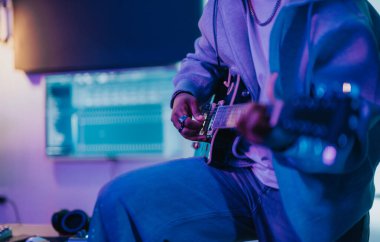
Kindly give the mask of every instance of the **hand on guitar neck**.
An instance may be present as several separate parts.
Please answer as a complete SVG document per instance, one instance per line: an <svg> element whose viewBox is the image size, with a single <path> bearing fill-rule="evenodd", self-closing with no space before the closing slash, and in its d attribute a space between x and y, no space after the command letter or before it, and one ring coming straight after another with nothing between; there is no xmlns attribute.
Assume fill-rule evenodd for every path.
<svg viewBox="0 0 380 242"><path fill-rule="evenodd" d="M268 113L268 108L264 105L256 103L249 103L246 107L243 113L240 117L237 122L237 130L249 141L253 143L261 144L264 140L267 135L271 132L272 128L270 124L270 117Z"/></svg>
<svg viewBox="0 0 380 242"><path fill-rule="evenodd" d="M237 130L249 141L253 143L261 144L265 142L265 138L269 135L273 127L277 124L283 103L282 101L275 98L274 91L274 84L278 77L278 73L273 73L268 80L268 81L264 95L266 95L269 102L265 104L253 103L247 104L245 110L241 115L237 122Z"/></svg>

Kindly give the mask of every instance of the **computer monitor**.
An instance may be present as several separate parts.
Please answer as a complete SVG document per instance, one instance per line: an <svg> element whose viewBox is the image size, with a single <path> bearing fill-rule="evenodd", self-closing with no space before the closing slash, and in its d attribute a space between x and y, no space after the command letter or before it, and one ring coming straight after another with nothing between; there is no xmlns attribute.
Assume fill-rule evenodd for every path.
<svg viewBox="0 0 380 242"><path fill-rule="evenodd" d="M98 158L135 157L176 158L182 154L184 148L181 144L184 140L170 122L171 111L169 104L173 87L171 81L176 72L174 67L159 67L157 68L143 68L126 70L85 72L47 75L45 79L46 83L46 154L50 156L83 158L100 157Z"/></svg>

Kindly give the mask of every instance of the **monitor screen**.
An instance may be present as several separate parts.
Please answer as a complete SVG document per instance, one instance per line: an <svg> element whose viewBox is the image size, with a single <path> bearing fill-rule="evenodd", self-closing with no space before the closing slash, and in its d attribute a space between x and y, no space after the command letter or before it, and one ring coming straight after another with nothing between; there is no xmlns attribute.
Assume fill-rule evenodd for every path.
<svg viewBox="0 0 380 242"><path fill-rule="evenodd" d="M45 77L46 85L46 154L50 156L79 157L102 157L149 156L172 158L182 153L181 139L183 140L171 123L170 118L171 111L169 104L173 87L171 81L176 72L176 68L164 67L145 68L111 71L102 71L59 74L50 74Z"/></svg>

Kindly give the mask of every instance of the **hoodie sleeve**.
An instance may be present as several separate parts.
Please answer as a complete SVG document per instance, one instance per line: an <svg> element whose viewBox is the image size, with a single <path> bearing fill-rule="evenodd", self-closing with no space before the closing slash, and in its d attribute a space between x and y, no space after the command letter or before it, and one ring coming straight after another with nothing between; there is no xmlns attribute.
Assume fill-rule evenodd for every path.
<svg viewBox="0 0 380 242"><path fill-rule="evenodd" d="M199 22L199 28L201 32L201 36L195 41L195 53L190 53L182 60L180 70L173 80L174 86L174 93L172 97L171 105L177 93L186 92L191 94L197 98L199 102L204 102L212 95L217 80L222 74L218 67L216 50L215 49L213 25L213 20L214 0L209 0L205 7L201 18Z"/></svg>

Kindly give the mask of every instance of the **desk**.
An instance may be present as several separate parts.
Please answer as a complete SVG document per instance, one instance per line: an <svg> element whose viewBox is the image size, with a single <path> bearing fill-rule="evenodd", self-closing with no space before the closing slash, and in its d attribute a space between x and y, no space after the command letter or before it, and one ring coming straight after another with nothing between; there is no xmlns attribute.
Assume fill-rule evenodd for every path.
<svg viewBox="0 0 380 242"><path fill-rule="evenodd" d="M4 224L12 229L12 233L13 237L10 240L10 242L17 241L22 241L29 237L35 236L46 237L55 237L59 236L58 234L51 225L45 224Z"/></svg>
<svg viewBox="0 0 380 242"><path fill-rule="evenodd" d="M12 229L13 235L15 237L23 235L36 236L46 236L50 237L59 236L58 234L51 225L45 224L5 224L8 226Z"/></svg>

